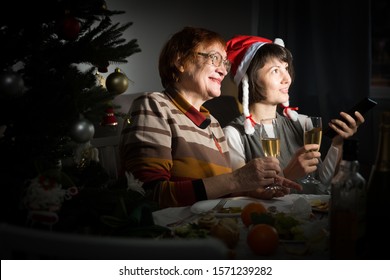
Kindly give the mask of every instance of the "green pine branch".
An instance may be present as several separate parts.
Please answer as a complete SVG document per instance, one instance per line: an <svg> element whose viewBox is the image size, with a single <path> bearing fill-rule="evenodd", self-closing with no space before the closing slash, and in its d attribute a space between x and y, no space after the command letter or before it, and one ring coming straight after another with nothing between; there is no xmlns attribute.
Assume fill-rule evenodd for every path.
<svg viewBox="0 0 390 280"><path fill-rule="evenodd" d="M97 83L96 69L114 63L126 63L129 56L141 51L136 39L126 40L123 35L124 31L133 26L131 22L121 24L112 22L111 16L125 13L121 11L111 11L104 0L59 0L23 1L6 1L0 10L0 41L6 50L0 54L0 71L13 70L22 78L25 88L22 96L8 97L0 91L0 126L5 127L4 136L0 137L0 176L5 187L2 194L4 208L18 216L20 210L15 205L27 181L41 174L47 174L60 159L72 163L75 144L72 140L70 132L72 125L83 117L98 125L115 96ZM67 178L82 188L86 186L98 186L105 183L108 179L102 167L92 160L91 171L87 174L88 168L79 171L78 166L64 166L62 178ZM66 14L80 20L81 28L76 40L67 40L63 36L60 23ZM83 71L84 65L91 66ZM96 176L100 167L100 176ZM88 210L94 211L91 206ZM79 203L84 207L83 201Z"/></svg>

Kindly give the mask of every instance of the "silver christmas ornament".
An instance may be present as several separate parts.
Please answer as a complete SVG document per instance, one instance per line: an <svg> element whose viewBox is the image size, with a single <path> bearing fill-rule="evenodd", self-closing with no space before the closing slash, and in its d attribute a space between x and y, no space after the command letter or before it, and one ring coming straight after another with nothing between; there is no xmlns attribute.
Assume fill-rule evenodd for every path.
<svg viewBox="0 0 390 280"><path fill-rule="evenodd" d="M7 71L0 74L0 96L5 97L14 98L18 97L22 95L24 91L24 82L22 78L19 74L16 73L11 71Z"/></svg>
<svg viewBox="0 0 390 280"><path fill-rule="evenodd" d="M89 141L93 138L95 131L95 129L93 123L86 119L83 119L79 120L71 126L70 132L70 136L74 142L81 143L85 143Z"/></svg>

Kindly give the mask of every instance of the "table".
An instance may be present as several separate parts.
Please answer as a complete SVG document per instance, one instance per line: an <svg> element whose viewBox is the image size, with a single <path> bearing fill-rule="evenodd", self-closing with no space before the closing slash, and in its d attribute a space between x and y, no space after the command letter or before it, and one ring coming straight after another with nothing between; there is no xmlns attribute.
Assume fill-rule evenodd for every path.
<svg viewBox="0 0 390 280"><path fill-rule="evenodd" d="M322 259L329 259L329 254L327 238L322 239L317 242L313 242L309 245L302 242L281 242L276 253L267 257L255 255L246 244L246 238L248 230L242 223L240 218L237 218L240 231L240 236L239 241L232 255L234 259ZM267 207L274 206L278 211L288 213L299 214L299 212L304 213L308 209L304 209L307 204L303 203L299 203L303 201L308 202L315 200L328 201L330 195L289 194L283 197L270 200L262 200L250 198L247 203L251 201L259 201ZM153 213L155 224L165 226L176 221L183 219L183 223L195 222L199 218L199 214L193 214L194 208L195 207L173 207L160 210ZM308 224L312 231L328 229L328 217L327 213L318 213ZM217 204L219 200L211 200L207 203L213 204Z"/></svg>

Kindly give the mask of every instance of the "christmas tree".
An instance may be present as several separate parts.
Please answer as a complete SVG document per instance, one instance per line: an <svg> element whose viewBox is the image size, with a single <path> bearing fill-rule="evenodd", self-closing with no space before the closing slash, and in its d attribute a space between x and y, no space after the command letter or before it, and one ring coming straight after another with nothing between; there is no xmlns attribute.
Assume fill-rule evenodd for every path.
<svg viewBox="0 0 390 280"><path fill-rule="evenodd" d="M94 214L98 221L104 213L100 209L108 205L109 201L118 199L111 197L115 191L96 197L97 190L107 187L110 180L104 170L98 163L95 152L89 141L93 138L95 125L100 123L108 109L112 111L112 99L123 92L123 84L113 83L106 87L99 82L99 72L107 72L110 64L126 63L128 57L140 51L136 38L129 41L123 38L123 33L132 23L121 24L112 22L112 17L125 12L110 10L104 0L46 0L44 1L9 1L1 8L0 25L0 40L7 51L0 54L0 132L2 221L13 223L26 223L26 219L37 219L63 229L84 226L84 222L92 223ZM88 212L81 223L83 212ZM124 204L127 197L119 199Z"/></svg>

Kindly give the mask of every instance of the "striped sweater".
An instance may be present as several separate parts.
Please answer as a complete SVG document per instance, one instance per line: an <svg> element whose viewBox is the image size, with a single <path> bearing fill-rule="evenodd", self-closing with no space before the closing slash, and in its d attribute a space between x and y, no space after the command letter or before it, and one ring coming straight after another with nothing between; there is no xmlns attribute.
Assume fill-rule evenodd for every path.
<svg viewBox="0 0 390 280"><path fill-rule="evenodd" d="M218 122L203 106L200 112L193 107L180 95L174 92L154 92L145 94L135 99L130 109L129 118L122 131L119 149L123 168L141 181L161 208L168 207L190 205L197 201L207 199L203 183L200 179L231 172L230 161L227 143L223 131Z"/></svg>

